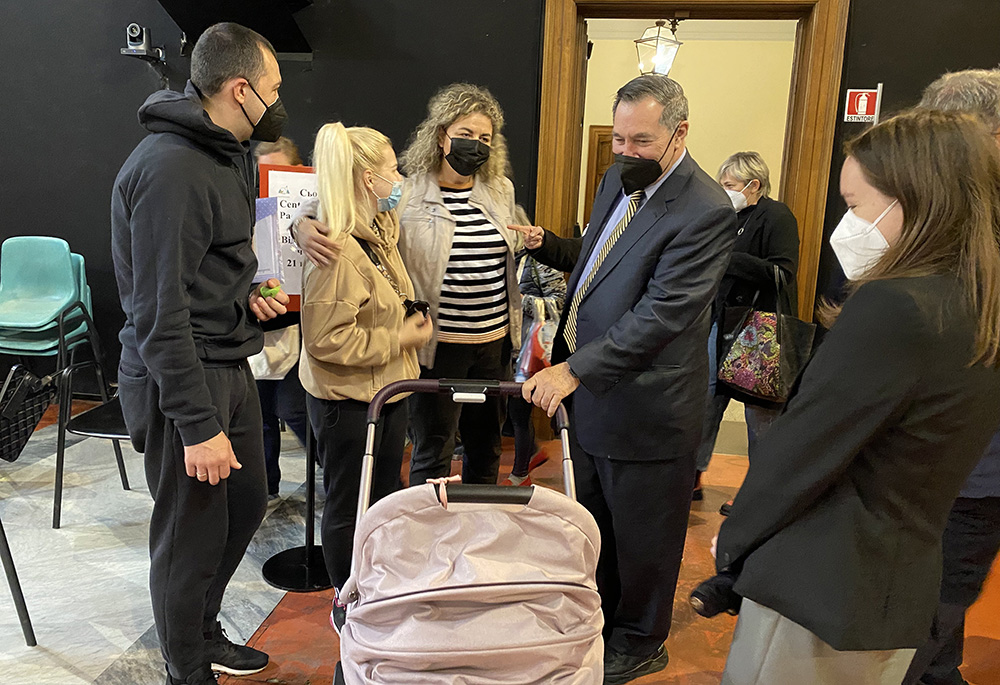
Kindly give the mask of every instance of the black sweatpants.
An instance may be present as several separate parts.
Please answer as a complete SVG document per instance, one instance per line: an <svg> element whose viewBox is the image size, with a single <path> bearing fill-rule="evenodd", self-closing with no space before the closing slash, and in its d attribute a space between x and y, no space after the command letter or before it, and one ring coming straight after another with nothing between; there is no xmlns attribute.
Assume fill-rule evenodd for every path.
<svg viewBox="0 0 1000 685"><path fill-rule="evenodd" d="M121 365L119 371L120 394L124 417L137 450L144 452L147 483L154 502L149 531L151 561L149 583L154 618L162 653L173 678L182 679L208 664L204 657L204 634L214 627L226 589L264 515L266 507L266 482L263 453L261 415L256 386L248 365L244 361L236 366L206 367L204 372L218 418L242 468L231 472L230 477L214 486L186 474L183 443L172 421L161 414L158 405L159 389L144 369Z"/></svg>
<svg viewBox="0 0 1000 685"><path fill-rule="evenodd" d="M409 484L413 486L425 483L427 479L445 477L450 474L452 455L445 450L446 445L452 444L457 429L460 433L464 450L462 482L476 484L497 484L501 450L501 429L506 401L499 397L488 397L483 404L457 404L446 394L419 394L410 397L410 427L414 443L411 460ZM511 371L509 338L504 338L495 342L479 344L438 343L433 369L422 368L421 379L454 379L509 380Z"/></svg>
<svg viewBox="0 0 1000 685"><path fill-rule="evenodd" d="M959 670L963 660L965 612L978 598L994 561L1000 551L1000 497L972 498L960 498L954 503L942 538L943 556L943 569L940 602L933 626L931 638L918 649L904 681L904 685L961 685L966 683Z"/></svg>
<svg viewBox="0 0 1000 685"><path fill-rule="evenodd" d="M306 394L298 375L298 361L282 380L256 380L263 421L263 438L268 490L268 495L278 495L281 477L279 461L281 440L280 423L282 419L304 447L306 438L306 428L308 421L306 406Z"/></svg>
<svg viewBox="0 0 1000 685"><path fill-rule="evenodd" d="M307 395L308 416L316 438L318 456L322 465L326 498L323 511L321 536L324 556L330 579L338 591L350 576L354 534L360 488L361 471L365 448L368 404L352 400L324 400ZM375 460L370 504L401 488L400 474L402 463L407 421L407 399L385 405L376 433L374 450Z"/></svg>
<svg viewBox="0 0 1000 685"><path fill-rule="evenodd" d="M653 654L667 638L671 624L673 603L685 541L695 469L695 452L673 461L622 461L589 454L578 443L571 423L571 452L579 502L594 516L601 534L601 548L596 577L605 620L604 637L606 647L627 655L647 657Z"/></svg>

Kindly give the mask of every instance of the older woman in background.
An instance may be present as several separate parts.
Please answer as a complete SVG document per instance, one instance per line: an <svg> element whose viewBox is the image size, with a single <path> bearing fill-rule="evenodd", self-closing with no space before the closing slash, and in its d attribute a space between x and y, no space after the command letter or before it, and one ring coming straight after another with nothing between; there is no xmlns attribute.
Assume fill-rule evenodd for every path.
<svg viewBox="0 0 1000 685"><path fill-rule="evenodd" d="M785 312L794 313L797 306L795 283L798 260L799 240L796 219L786 205L770 197L771 186L768 167L758 152L738 152L726 159L720 167L716 178L730 197L737 212L737 235L731 260L720 286L714 305L715 316L709 338L709 357L708 408L697 463L697 473L692 500L702 500L702 475L708 468L721 423L732 394L729 389L718 386L717 377L720 355L724 352L719 339L727 307L749 307L768 312L775 312L780 298ZM748 455L753 459L758 438L779 413L775 407L757 404L752 397L738 396L745 404L745 415L748 431ZM786 286L779 294L775 287L774 266L783 274ZM721 513L726 514L731 503L725 503Z"/></svg>

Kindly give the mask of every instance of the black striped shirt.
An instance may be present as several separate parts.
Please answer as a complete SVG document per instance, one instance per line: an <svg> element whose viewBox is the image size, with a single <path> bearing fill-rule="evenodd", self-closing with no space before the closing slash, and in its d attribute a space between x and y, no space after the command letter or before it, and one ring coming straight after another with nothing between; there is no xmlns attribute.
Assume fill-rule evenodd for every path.
<svg viewBox="0 0 1000 685"><path fill-rule="evenodd" d="M506 273L508 247L504 238L481 210L469 204L471 189L458 190L441 187L441 192L446 207L455 220L456 226L449 261L444 278L438 314L438 338L440 342L469 344L492 342L507 335L509 324Z"/></svg>

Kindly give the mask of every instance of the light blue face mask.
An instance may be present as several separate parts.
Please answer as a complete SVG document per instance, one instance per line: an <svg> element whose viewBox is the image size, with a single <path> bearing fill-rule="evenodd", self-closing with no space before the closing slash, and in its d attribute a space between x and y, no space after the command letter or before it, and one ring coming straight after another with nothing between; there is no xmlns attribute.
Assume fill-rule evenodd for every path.
<svg viewBox="0 0 1000 685"><path fill-rule="evenodd" d="M397 207L402 193L402 181L392 182L377 174L373 174L383 180L392 184L392 188L388 197L384 198L380 197L371 190L372 194L377 198L377 210L379 213L389 211Z"/></svg>

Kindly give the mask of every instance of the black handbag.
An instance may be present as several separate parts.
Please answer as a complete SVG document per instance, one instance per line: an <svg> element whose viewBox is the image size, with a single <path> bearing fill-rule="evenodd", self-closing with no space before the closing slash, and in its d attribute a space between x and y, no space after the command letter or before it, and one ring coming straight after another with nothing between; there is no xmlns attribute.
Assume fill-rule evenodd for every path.
<svg viewBox="0 0 1000 685"><path fill-rule="evenodd" d="M720 360L718 370L718 381L727 394L746 403L773 408L786 402L794 385L810 357L816 329L815 324L803 321L792 314L787 303L787 282L779 267L775 265L776 313L762 312L755 309L756 297L751 307L727 308L723 313L720 329Z"/></svg>
<svg viewBox="0 0 1000 685"><path fill-rule="evenodd" d="M56 380L56 374L39 378L26 369L23 365L17 364L10 370L0 392L0 459L10 462L15 461L20 455L25 445L47 409L54 400L58 390Z"/></svg>

